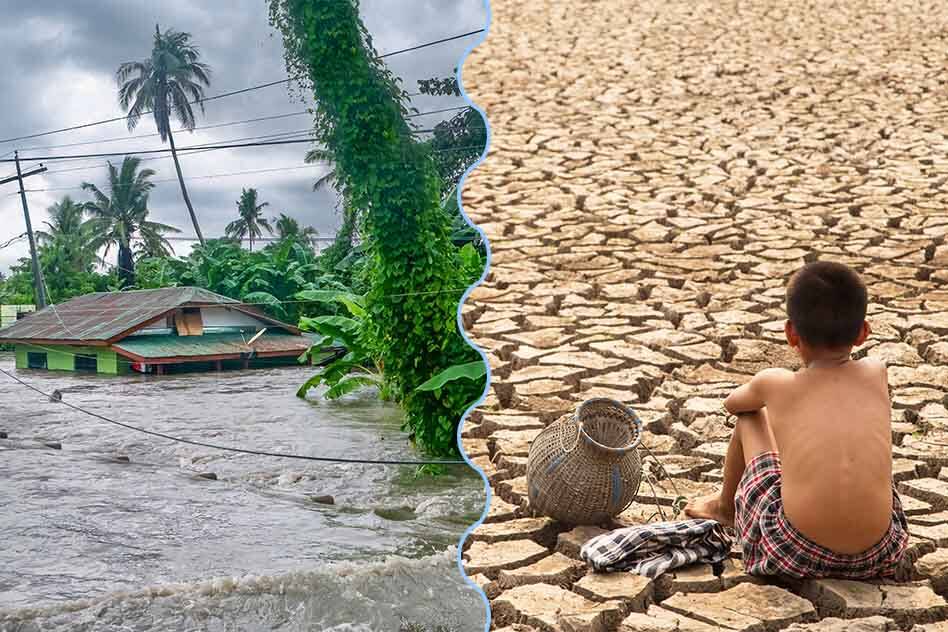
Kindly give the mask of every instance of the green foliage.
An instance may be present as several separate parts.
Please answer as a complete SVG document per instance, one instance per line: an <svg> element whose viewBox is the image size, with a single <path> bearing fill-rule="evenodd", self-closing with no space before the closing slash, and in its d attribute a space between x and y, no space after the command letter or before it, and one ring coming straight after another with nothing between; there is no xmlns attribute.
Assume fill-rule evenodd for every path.
<svg viewBox="0 0 948 632"><path fill-rule="evenodd" d="M106 257L113 246L118 248L117 274L123 286L130 287L135 284L134 259L130 241L135 237L141 237L149 245L149 249L162 253L172 250L164 234L181 232L177 228L148 220L148 196L154 185L150 180L155 172L149 168L139 170L141 158L134 156L126 156L118 170L112 163L108 162L108 196L92 183L84 182L81 187L92 195L92 201L85 203L84 209L90 216L83 228L90 237L90 246L94 252L104 247Z"/></svg>
<svg viewBox="0 0 948 632"><path fill-rule="evenodd" d="M360 388L371 386L384 387L381 373L374 363L371 350L363 344L360 334L364 327L365 310L363 298L347 292L319 290L309 290L298 293L298 298L319 303L339 303L347 308L352 317L338 316L303 317L300 321L300 329L321 334L301 360L308 358L315 363L331 360L297 390L297 396L305 397L309 390L321 384L326 384L330 388L323 394L326 399L335 399ZM345 348L344 355L327 358L324 350L330 347Z"/></svg>
<svg viewBox="0 0 948 632"><path fill-rule="evenodd" d="M437 391L417 391L418 386L447 367L478 361L478 356L458 333L456 319L459 297L474 279L468 276L450 236L442 204L443 185L429 146L414 141L406 119L405 92L374 51L354 0L323 2L316 0L270 0L270 20L283 34L289 74L308 78L317 104L315 132L321 144L331 152L335 177L355 215L366 265L366 319L358 340L362 348L369 350L385 374L386 386L406 411L406 426L422 449L437 455L457 455L455 435L461 414L481 394L482 386L471 380L453 380Z"/></svg>
<svg viewBox="0 0 948 632"><path fill-rule="evenodd" d="M187 258L149 258L138 261L137 286L143 289L172 286L191 285L201 287L249 303L255 303L266 312L277 318L295 323L303 315L334 314L339 310L335 302L314 300L298 296L304 290L348 293L349 289L337 276L327 273L309 243L292 238L275 242L258 251L250 252L231 239L211 240L204 246L195 246Z"/></svg>
<svg viewBox="0 0 948 632"><path fill-rule="evenodd" d="M486 377L486 367L483 361L478 361L457 365L447 368L431 378L416 388L416 390L427 391L436 391L444 386L448 382L459 379L465 379L480 382L483 388L482 378Z"/></svg>
<svg viewBox="0 0 948 632"><path fill-rule="evenodd" d="M145 60L122 63L117 70L116 79L119 85L119 102L128 113L128 130L133 131L142 116L150 112L154 119L162 142L167 141L171 131L170 122L173 115L187 129L194 129L195 119L190 101L199 101L203 113L203 88L210 85L210 68L200 61L199 51L190 41L191 34L169 30L162 34L156 24L156 29L151 56Z"/></svg>
<svg viewBox="0 0 948 632"><path fill-rule="evenodd" d="M273 218L273 226L276 232L278 239L282 241L291 240L296 240L311 245L314 243L314 238L318 235L318 231L311 226L301 227L299 223L296 219L285 214L281 213L278 218Z"/></svg>

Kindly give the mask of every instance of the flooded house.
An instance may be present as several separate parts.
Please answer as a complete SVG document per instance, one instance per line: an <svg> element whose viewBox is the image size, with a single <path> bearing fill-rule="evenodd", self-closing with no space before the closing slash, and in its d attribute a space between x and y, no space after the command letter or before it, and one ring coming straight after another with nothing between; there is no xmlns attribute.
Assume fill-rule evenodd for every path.
<svg viewBox="0 0 948 632"><path fill-rule="evenodd" d="M192 287L175 287L150 290L91 293L26 315L0 330L0 344L12 345L15 350L17 368L81 371L114 374L134 371L158 374L185 371L235 369L298 363L297 358L311 346L312 338L294 326L270 317L254 307L204 289Z"/></svg>

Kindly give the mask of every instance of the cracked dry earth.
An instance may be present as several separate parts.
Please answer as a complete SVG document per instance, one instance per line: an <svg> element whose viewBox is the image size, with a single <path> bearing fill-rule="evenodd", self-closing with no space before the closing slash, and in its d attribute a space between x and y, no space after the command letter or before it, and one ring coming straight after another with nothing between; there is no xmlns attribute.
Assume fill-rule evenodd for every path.
<svg viewBox="0 0 948 632"><path fill-rule="evenodd" d="M948 388L948 155L945 57L948 46L948 3L903 1L579 2L494 0L489 38L465 61L464 78L468 93L489 115L493 137L487 160L472 172L463 190L464 208L491 239L491 274L463 306L464 327L491 359L491 393L463 426L463 447L489 478L494 493L487 519L464 544L466 570L492 601L492 627L508 632L559 631L848 630L948 630ZM645 440L686 495L706 492L718 484L728 430L715 411L723 396L765 366L799 367L782 338L784 282L789 272L818 257L856 266L870 285L872 340L858 351L887 361L891 386L894 473L910 516L911 545L899 583L884 584L846 581L764 582L744 574L737 550L723 569L695 566L652 581L630 574L591 574L577 558L580 545L598 528L571 529L530 513L523 474L529 446L538 431L591 396L608 396L631 404L646 422ZM644 494L609 527L639 524L654 513ZM670 506L674 497L667 481L659 483L659 501Z"/></svg>

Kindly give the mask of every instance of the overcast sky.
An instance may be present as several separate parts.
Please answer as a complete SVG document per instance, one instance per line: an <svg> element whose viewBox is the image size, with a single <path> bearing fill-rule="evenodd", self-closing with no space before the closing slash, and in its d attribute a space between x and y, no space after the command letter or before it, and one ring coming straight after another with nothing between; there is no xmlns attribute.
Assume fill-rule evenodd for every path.
<svg viewBox="0 0 948 632"><path fill-rule="evenodd" d="M149 55L155 26L189 32L214 73L206 97L286 77L281 36L268 25L267 0L33 0L0 0L4 18L0 27L0 41L4 42L4 68L0 81L0 140L124 115L118 104L114 72L122 61L143 60ZM219 150L181 157L186 183L205 237L220 236L236 213L235 203L243 187L256 187L270 217L283 212L331 237L339 223L334 192L312 192L312 183L325 168L303 164L307 145L288 145L254 149ZM486 27L487 14L484 0L361 0L362 16L380 54ZM128 138L156 133L153 120L145 117L131 134L123 121L32 139L0 144L0 156L19 148L21 156L107 152L161 147L158 137ZM88 180L104 188L106 177L105 159L46 162L50 173L26 179L28 195L34 231L43 228L46 207L65 195L85 200L80 184ZM284 84L206 103L206 115L198 115L198 126L297 112L307 107ZM481 34L385 59L389 66L403 80L406 91L417 92L417 79L451 75L467 48L480 39ZM158 173L150 201L151 218L178 227L187 235L194 235L176 179L171 157L143 162ZM177 147L306 129L313 124L308 114L278 119L175 134ZM0 186L0 244L26 230L15 182ZM419 96L412 103L421 112L466 104L462 98ZM0 250L0 272L29 252L26 239ZM286 167L290 170L210 178L198 176ZM415 117L418 124L429 128L452 113ZM67 147L50 146L120 138L122 140ZM12 164L0 164L0 178L16 172ZM190 244L174 241L177 254L186 254Z"/></svg>

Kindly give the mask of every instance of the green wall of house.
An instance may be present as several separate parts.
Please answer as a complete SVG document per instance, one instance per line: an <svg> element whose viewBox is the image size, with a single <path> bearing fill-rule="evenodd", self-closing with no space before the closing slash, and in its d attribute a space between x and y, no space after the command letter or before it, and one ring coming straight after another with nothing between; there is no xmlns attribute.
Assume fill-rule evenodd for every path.
<svg viewBox="0 0 948 632"><path fill-rule="evenodd" d="M96 355L97 373L116 374L128 372L128 363L123 361L113 350L97 347L90 347L55 345L45 345L41 347L25 344L15 344L16 366L19 370L28 368L28 353L45 353L47 361L47 370L54 370L75 371L75 365L76 355L90 356Z"/></svg>

